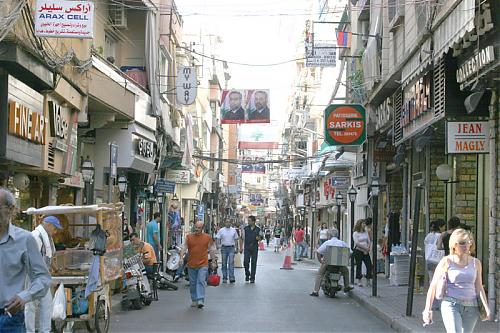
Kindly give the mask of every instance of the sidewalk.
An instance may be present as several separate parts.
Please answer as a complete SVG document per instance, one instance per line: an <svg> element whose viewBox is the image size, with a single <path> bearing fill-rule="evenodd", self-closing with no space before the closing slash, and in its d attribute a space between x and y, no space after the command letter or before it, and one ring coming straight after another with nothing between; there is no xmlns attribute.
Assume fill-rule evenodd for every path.
<svg viewBox="0 0 500 333"><path fill-rule="evenodd" d="M406 305L408 286L389 286L389 280L380 274L378 280L377 297L371 297L372 287L366 287L363 288L357 287L350 293L352 298L357 301L378 317L383 320L395 330L399 332L445 332L444 325L439 311L434 312L434 324L424 328L422 324L421 313L425 305L425 300L426 294L422 293L415 293L413 301L413 314L410 318L405 315L406 311ZM478 321L474 332L500 332L500 325L498 322L484 322Z"/></svg>

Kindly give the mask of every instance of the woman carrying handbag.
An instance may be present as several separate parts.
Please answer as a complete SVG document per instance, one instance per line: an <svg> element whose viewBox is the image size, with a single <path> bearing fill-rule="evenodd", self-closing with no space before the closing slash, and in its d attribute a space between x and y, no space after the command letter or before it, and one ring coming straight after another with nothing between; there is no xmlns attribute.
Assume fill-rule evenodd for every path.
<svg viewBox="0 0 500 333"><path fill-rule="evenodd" d="M430 325L433 321L433 314L431 307L435 298L442 299L441 306L441 314L447 333L467 333L473 331L478 319L487 320L490 318L490 311L484 289L482 285L482 271L481 262L470 255L473 244L470 233L463 229L456 229L451 235L449 242L450 254L442 259L435 270L434 276L428 291L425 308L422 314L423 316L424 325Z"/></svg>

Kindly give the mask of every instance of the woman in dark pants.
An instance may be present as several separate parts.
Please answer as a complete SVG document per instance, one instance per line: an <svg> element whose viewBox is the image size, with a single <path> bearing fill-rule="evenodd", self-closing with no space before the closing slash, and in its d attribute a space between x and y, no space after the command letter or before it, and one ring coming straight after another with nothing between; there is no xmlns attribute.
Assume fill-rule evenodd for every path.
<svg viewBox="0 0 500 333"><path fill-rule="evenodd" d="M353 254L356 264L356 277L358 286L362 287L363 286L361 282L362 276L362 263L364 263L366 267L367 286L371 285L370 281L372 276L372 264L370 258L369 251L371 247L371 241L370 237L368 233L365 229L365 225L364 220L358 220L355 226L353 235L354 245Z"/></svg>

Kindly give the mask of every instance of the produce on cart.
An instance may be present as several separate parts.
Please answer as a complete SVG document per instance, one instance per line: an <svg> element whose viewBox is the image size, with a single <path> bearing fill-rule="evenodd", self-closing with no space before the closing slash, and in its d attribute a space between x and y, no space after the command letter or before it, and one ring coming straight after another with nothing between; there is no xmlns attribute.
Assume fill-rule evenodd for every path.
<svg viewBox="0 0 500 333"><path fill-rule="evenodd" d="M108 332L111 306L110 305L110 282L117 279L121 279L123 266L122 261L122 238L121 225L122 203L116 204L105 204L85 206L48 206L40 209L30 208L25 213L35 216L35 221L41 221L45 215L55 215L60 221L64 229L53 239L57 250L51 264L51 272L55 288L63 282L67 300L65 324L78 321L85 321L89 331ZM96 250L100 243L96 241L96 235L104 235L100 250Z"/></svg>

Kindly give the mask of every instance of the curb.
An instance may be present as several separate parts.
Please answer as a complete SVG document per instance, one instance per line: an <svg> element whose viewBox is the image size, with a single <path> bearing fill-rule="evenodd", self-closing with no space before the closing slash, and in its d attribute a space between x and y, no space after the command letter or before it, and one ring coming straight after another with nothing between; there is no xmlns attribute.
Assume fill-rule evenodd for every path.
<svg viewBox="0 0 500 333"><path fill-rule="evenodd" d="M398 332L410 333L422 331L422 329L418 330L412 324L404 315L399 314L395 313L390 309L382 302L378 299L370 296L367 296L354 290L353 289L350 293L351 298L357 301L360 305L364 306L371 312L386 323L393 329Z"/></svg>

